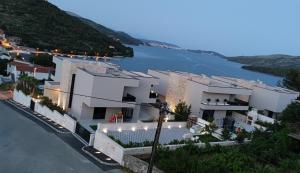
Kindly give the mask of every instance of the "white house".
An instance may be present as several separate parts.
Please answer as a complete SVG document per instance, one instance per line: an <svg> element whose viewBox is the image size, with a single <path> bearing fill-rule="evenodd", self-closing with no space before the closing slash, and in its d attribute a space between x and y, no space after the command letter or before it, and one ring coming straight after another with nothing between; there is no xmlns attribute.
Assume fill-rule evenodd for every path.
<svg viewBox="0 0 300 173"><path fill-rule="evenodd" d="M31 76L39 80L48 80L50 76L50 74L54 69L50 67L44 67L31 64L30 63L21 61L16 61L16 60L7 64L7 72L11 77L11 79L16 82L21 74L25 74L29 76Z"/></svg>
<svg viewBox="0 0 300 173"><path fill-rule="evenodd" d="M156 94L152 92L152 87L158 84L158 79L150 75L142 73L123 70L117 66L112 64L101 62L91 61L76 59L58 57L54 57L52 61L56 64L55 75L52 77L54 81L46 82L45 85L44 95L49 97L55 102L69 112L80 121L86 121L103 122L116 121L116 116L119 121L135 122L139 119L147 118L154 113L158 115L158 110L152 108L149 104L156 102Z"/></svg>
<svg viewBox="0 0 300 173"><path fill-rule="evenodd" d="M190 73L152 70L148 70L148 74L160 78L158 86L154 86L154 90L160 94L160 99L165 100L169 105L171 109L174 109L176 104L181 100L192 106L192 114L205 120L214 119L216 124L220 126L223 125L225 117L231 117L245 119L247 118L247 112L251 107L255 108L267 116L271 117L275 117L280 114L285 107L298 97L299 93L294 91L289 90L282 88L268 86L264 84L246 80L223 77L212 76L211 78L204 75L198 75Z"/></svg>

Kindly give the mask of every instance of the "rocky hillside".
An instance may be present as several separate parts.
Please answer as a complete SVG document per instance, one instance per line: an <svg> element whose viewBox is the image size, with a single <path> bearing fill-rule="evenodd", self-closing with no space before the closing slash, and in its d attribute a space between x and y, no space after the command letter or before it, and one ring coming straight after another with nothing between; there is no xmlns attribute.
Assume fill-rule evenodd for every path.
<svg viewBox="0 0 300 173"><path fill-rule="evenodd" d="M73 16L78 18L78 19L94 28L100 32L103 33L109 37L124 44L135 45L139 45L143 43L141 40L131 37L130 35L124 32L120 31L115 31L102 25L97 23L93 21L82 17L76 14L71 12L66 12L69 14Z"/></svg>

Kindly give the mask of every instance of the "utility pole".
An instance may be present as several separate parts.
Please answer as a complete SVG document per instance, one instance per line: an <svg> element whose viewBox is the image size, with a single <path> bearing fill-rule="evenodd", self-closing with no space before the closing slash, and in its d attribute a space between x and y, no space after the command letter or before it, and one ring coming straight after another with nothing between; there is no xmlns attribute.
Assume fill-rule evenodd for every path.
<svg viewBox="0 0 300 173"><path fill-rule="evenodd" d="M156 154L157 147L159 143L159 139L163 122L163 121L165 117L169 112L167 105L167 103L160 103L159 108L160 109L158 123L156 131L155 136L153 143L151 155L148 168L147 173L152 173L153 166L155 157L155 152Z"/></svg>

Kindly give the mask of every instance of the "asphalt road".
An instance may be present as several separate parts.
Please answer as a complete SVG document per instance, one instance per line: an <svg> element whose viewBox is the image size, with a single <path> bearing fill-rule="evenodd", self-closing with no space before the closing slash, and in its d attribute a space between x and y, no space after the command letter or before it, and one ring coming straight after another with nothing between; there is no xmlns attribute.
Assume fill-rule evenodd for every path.
<svg viewBox="0 0 300 173"><path fill-rule="evenodd" d="M67 144L56 135L54 133L43 128L39 125L27 118L17 111L6 105L0 101L0 173L99 173L104 172L117 173L122 171L117 169L106 171L105 172L83 156Z"/></svg>

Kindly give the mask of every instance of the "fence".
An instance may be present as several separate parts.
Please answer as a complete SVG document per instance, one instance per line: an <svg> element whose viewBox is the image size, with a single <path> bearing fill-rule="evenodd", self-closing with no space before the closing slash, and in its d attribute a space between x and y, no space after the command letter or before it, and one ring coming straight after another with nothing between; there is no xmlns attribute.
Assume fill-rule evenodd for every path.
<svg viewBox="0 0 300 173"><path fill-rule="evenodd" d="M134 127L136 131L138 129L142 129L146 127L150 129L152 128L156 128L157 123L132 123L112 124L100 124L102 123L98 124L98 128L95 134L94 144L94 148L95 148L100 151L107 155L119 163L124 166L124 156L127 155L133 155L150 154L152 150L152 146L146 147L125 148L119 144L109 137L105 132L112 130L117 130L118 128L122 128L122 130L132 130L133 126ZM216 145L225 146L237 145L238 144L234 141L224 141L220 142L210 142L211 145L214 146ZM167 122L169 123L164 123L164 127L185 127L186 123L184 122ZM165 145L166 148L167 146L170 150L174 150L181 147L185 145L186 144L176 144L174 145ZM204 143L200 143L196 144L198 147L204 147L207 145Z"/></svg>
<svg viewBox="0 0 300 173"><path fill-rule="evenodd" d="M55 122L64 127L70 131L74 133L76 128L76 120L73 119L73 118L66 114L63 115L58 112L55 110L53 111L48 108L49 107L44 106L37 102L34 105L34 111L43 115ZM14 93L13 100L27 107L30 107L32 99L30 96L26 96L22 91L19 91L15 90Z"/></svg>

